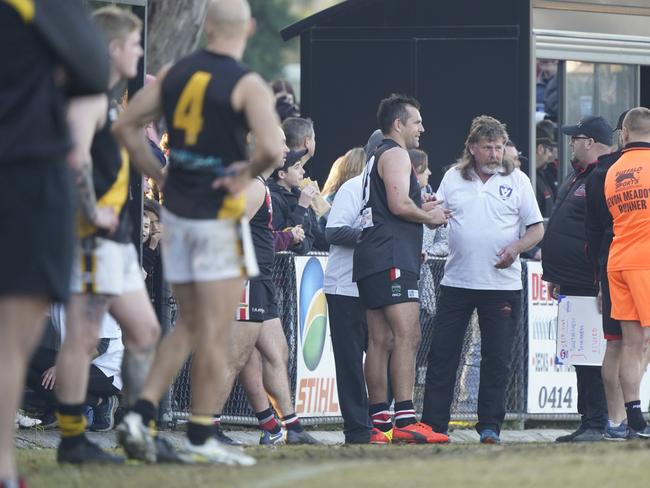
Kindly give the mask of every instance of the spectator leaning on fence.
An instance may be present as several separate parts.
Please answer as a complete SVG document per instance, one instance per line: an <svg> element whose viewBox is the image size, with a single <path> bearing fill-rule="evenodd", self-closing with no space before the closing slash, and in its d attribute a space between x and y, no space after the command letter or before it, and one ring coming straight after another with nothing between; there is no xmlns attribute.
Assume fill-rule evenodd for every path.
<svg viewBox="0 0 650 488"><path fill-rule="evenodd" d="M605 194L608 207L613 219L614 237L609 251L608 273L612 303L612 318L622 321L622 350L619 374L626 408L628 426L640 436L646 438L650 437L650 429L643 417L640 401L640 384L645 364L643 356L650 334L650 254L648 250L650 233L650 109L639 107L629 110L623 122L623 140L625 144L621 158L609 169L605 182Z"/></svg>
<svg viewBox="0 0 650 488"><path fill-rule="evenodd" d="M565 126L561 128L562 133L571 136L572 159L574 167L573 173L564 183L560 189L557 201L547 227L542 246L543 279L548 282L551 296L567 295L595 297L598 293L598 284L586 252L587 243L585 229L586 199L585 181L595 166L599 157L609 153L612 140L612 128L603 117L590 116L581 120L577 125ZM600 366L576 365L578 400L578 410L581 415L581 425L574 433L556 438L557 442L577 442L602 440L607 423L607 408Z"/></svg>
<svg viewBox="0 0 650 488"><path fill-rule="evenodd" d="M614 152L600 156L598 162L585 181L586 201L585 229L587 241L587 251L595 276L599 279L603 333L607 344L602 364L601 372L607 404L608 419L604 439L626 439L632 436L626 421L626 414L619 375L622 345L622 334L620 321L611 318L611 299L607 274L607 265L609 250L613 237L613 222L606 203L604 191L605 178L608 170L621 156L622 142L622 123L627 111L621 114L615 132L618 147Z"/></svg>
<svg viewBox="0 0 650 488"><path fill-rule="evenodd" d="M473 119L462 157L444 176L436 195L452 213L449 223L449 253L439 293L438 305L428 362L422 421L441 433L447 433L456 378L465 332L473 311L477 308L481 333L481 362L477 429L482 443L500 443L500 430L505 414L505 395L509 377L513 341L519 332L522 286L519 254L537 244L543 236L542 219L530 181L521 171L503 163L504 146L508 138L505 126L493 117L481 116ZM520 239L522 223L527 229Z"/></svg>
<svg viewBox="0 0 650 488"><path fill-rule="evenodd" d="M422 224L433 226L446 224L448 216L436 202L422 203L420 187L406 150L419 146L419 138L424 130L418 102L414 99L403 95L392 95L380 103L377 118L385 138L368 161L364 174L363 189L362 234L354 250L353 265L353 279L357 284L361 300L367 310L369 341L365 367L372 422L371 442L385 444L394 440L402 442L425 443L448 442L447 436L437 434L417 421L413 404L413 389L415 378L415 357L420 341L418 278L421 264ZM391 421L387 401L387 372L390 357L391 379L395 401L395 427Z"/></svg>

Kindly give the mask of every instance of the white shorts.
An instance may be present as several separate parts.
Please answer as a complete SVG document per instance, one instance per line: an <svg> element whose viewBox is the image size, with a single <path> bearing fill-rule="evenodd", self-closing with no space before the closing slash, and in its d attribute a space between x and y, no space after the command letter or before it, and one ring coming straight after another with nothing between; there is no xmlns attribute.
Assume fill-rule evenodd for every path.
<svg viewBox="0 0 650 488"><path fill-rule="evenodd" d="M239 277L254 276L258 273L254 251L251 243L250 230L246 224L242 225L235 220L189 219L177 216L163 208L162 215L162 231L161 248L164 274L166 282L179 284L196 282L217 281Z"/></svg>
<svg viewBox="0 0 650 488"><path fill-rule="evenodd" d="M77 241L71 283L71 292L96 294L117 295L142 289L145 285L135 246L131 243L121 243L99 237L89 237Z"/></svg>

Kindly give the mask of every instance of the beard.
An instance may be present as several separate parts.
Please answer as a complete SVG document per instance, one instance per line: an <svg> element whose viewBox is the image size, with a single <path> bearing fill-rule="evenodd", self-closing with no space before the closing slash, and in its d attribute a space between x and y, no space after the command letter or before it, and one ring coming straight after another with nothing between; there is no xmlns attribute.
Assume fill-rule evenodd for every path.
<svg viewBox="0 0 650 488"><path fill-rule="evenodd" d="M484 164L480 166L480 171L485 174L489 175L493 175L498 173L502 168L502 163L496 160L491 160L493 161L489 161Z"/></svg>

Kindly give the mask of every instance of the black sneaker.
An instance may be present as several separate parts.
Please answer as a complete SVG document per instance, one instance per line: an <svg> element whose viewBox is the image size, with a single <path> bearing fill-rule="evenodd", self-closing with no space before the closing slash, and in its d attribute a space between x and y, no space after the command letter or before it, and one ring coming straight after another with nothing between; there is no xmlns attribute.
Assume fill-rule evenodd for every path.
<svg viewBox="0 0 650 488"><path fill-rule="evenodd" d="M578 436L585 432L587 429L581 426L577 429L577 430L569 434L561 436L555 439L555 442L561 443L574 442L574 439Z"/></svg>
<svg viewBox="0 0 650 488"><path fill-rule="evenodd" d="M292 430L286 430L286 444L301 444L318 445L323 444L308 433L308 432L304 430L299 432Z"/></svg>
<svg viewBox="0 0 650 488"><path fill-rule="evenodd" d="M82 441L71 449L63 449L60 444L57 450L57 461L61 464L85 464L89 463L98 464L120 464L124 463L124 458L110 454L102 450L100 447L84 437Z"/></svg>
<svg viewBox="0 0 650 488"><path fill-rule="evenodd" d="M119 405L119 401L117 396L113 395L103 400L103 402L98 406L94 408L94 420L91 427L91 431L104 432L114 429L115 419L115 413Z"/></svg>
<svg viewBox="0 0 650 488"><path fill-rule="evenodd" d="M243 445L242 443L233 439L227 435L222 431L220 427L215 427L213 436L222 443L233 446L239 446Z"/></svg>
<svg viewBox="0 0 650 488"><path fill-rule="evenodd" d="M156 463L182 463L184 462L178 454L176 450L171 443L167 439L163 438L158 434L154 439L156 450Z"/></svg>

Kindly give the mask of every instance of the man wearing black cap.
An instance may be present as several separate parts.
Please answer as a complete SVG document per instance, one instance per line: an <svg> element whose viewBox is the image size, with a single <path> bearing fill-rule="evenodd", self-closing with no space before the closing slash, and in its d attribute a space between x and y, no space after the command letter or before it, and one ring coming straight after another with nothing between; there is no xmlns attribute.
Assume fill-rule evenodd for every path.
<svg viewBox="0 0 650 488"><path fill-rule="evenodd" d="M602 366L602 375L606 396L608 412L608 423L605 433L605 439L626 439L633 436L627 425L619 373L622 332L619 320L611 319L611 300L607 272L607 266L609 250L613 237L613 222L606 203L604 188L607 171L620 157L622 145L621 138L622 124L627 110L620 115L615 131L617 151L599 157L596 167L586 179L586 212L585 227L588 245L587 250L594 271L599 278L603 327L603 331L607 344Z"/></svg>
<svg viewBox="0 0 650 488"><path fill-rule="evenodd" d="M536 196L539 208L544 218L549 218L555 202L556 192L554 185L546 168L555 158L555 149L557 145L554 132L546 125L542 121L536 125Z"/></svg>
<svg viewBox="0 0 650 488"><path fill-rule="evenodd" d="M612 128L605 119L599 116L589 116L582 119L577 125L563 126L561 132L571 137L572 160L575 171L560 188L556 204L548 224L542 246L543 279L549 283L552 296L556 297L560 294L576 296L598 296L598 286L594 279L592 266L585 251L587 243L585 229L586 199L585 181L595 167L599 157L609 153L612 142ZM607 408L600 366L575 366L577 378L578 402L578 411L581 415L581 425L576 431L568 435L557 438L556 442L589 442L602 440L607 422Z"/></svg>

